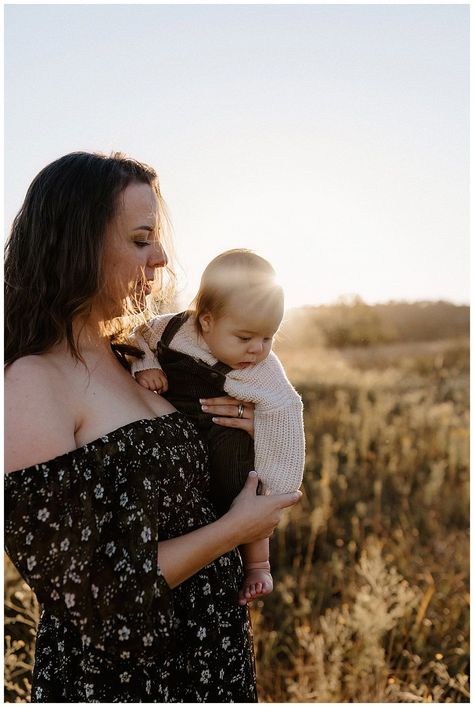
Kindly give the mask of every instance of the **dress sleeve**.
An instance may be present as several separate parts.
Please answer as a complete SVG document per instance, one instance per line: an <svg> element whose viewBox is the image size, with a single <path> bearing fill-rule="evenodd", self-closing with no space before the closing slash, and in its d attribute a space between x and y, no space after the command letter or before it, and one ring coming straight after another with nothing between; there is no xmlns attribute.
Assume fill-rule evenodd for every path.
<svg viewBox="0 0 474 707"><path fill-rule="evenodd" d="M300 396L288 380L282 365L277 356L272 351L265 360L254 366L241 370L234 370L227 374L224 390L239 399L255 403L255 440L255 468L262 482L264 493L287 493L297 490L302 482L305 458L305 442L303 420L303 404Z"/></svg>
<svg viewBox="0 0 474 707"><path fill-rule="evenodd" d="M5 478L5 531L6 551L43 606L60 619L72 623L79 633L83 644L109 654L120 655L128 651L139 659L152 655L164 655L170 646L173 618L172 593L158 566L157 480L138 473L134 479L116 468L106 449L91 448L75 450L50 462L7 474Z"/></svg>

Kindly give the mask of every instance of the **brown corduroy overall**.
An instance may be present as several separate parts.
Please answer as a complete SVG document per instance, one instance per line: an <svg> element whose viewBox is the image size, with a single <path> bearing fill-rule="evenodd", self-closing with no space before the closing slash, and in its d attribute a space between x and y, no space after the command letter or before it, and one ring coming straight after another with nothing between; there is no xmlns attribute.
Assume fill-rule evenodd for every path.
<svg viewBox="0 0 474 707"><path fill-rule="evenodd" d="M232 369L221 361L211 366L188 355L171 349L170 345L176 333L189 316L189 312L183 312L171 318L167 325L157 346L156 354L162 368L168 379L168 391L163 394L177 409L191 418L207 442L209 451L210 473L210 495L219 513L226 513L232 501L242 488L250 471L254 468L254 449L253 442L249 434L242 430L226 428L213 423L211 415L202 411L199 399L217 397L227 394L224 390L225 376Z"/></svg>

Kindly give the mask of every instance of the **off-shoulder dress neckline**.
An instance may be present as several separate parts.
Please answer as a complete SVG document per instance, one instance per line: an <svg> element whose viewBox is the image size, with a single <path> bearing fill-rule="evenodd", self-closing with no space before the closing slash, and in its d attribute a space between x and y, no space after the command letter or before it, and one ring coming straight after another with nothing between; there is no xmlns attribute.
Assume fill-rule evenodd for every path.
<svg viewBox="0 0 474 707"><path fill-rule="evenodd" d="M178 416L185 417L178 411L177 410L150 418L147 417L141 418L122 425L80 446L49 459L32 464L27 467L16 469L5 473L5 480L13 475L17 474L38 468L44 465L50 465L59 461L70 457L82 452L87 452L89 448L100 443L106 443L114 436L136 425L141 425L153 423L160 420L164 420L173 416Z"/></svg>

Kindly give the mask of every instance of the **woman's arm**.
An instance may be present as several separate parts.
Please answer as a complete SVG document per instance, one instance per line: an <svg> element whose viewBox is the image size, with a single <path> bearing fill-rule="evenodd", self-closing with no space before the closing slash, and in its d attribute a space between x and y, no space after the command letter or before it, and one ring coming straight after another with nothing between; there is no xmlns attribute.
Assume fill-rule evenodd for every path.
<svg viewBox="0 0 474 707"><path fill-rule="evenodd" d="M229 511L217 521L185 535L158 543L159 566L169 586L173 588L191 576L205 566L238 545L245 544L270 536L280 519L283 509L296 504L303 495L298 491L293 493L270 496L256 496L258 480L256 472L250 472L246 484L234 501Z"/></svg>

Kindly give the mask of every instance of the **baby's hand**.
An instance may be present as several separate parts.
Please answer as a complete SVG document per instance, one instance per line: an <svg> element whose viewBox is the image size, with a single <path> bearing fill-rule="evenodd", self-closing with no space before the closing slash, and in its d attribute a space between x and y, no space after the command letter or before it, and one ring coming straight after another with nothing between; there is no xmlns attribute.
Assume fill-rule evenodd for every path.
<svg viewBox="0 0 474 707"><path fill-rule="evenodd" d="M158 393L165 393L168 389L168 384L166 374L160 369L147 369L136 373L135 376L136 380L144 387L150 390L155 391Z"/></svg>

